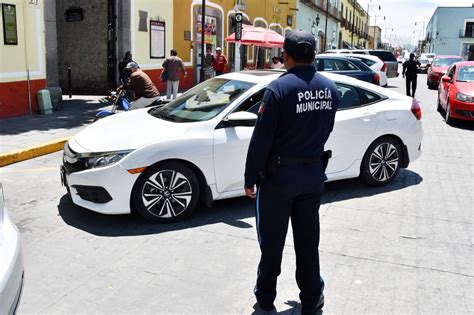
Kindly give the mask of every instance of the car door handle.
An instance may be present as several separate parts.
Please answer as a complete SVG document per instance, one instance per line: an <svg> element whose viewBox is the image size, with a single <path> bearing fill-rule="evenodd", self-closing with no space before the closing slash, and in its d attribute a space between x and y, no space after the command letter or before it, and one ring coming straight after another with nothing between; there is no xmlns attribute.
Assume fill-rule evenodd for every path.
<svg viewBox="0 0 474 315"><path fill-rule="evenodd" d="M376 116L376 113L370 112L366 112L362 113L359 117L360 120L366 121L370 121L372 117Z"/></svg>

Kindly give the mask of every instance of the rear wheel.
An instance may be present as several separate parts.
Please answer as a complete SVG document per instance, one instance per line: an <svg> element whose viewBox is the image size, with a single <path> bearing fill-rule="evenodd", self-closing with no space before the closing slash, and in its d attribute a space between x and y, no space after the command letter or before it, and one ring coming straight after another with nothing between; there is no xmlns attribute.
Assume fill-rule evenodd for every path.
<svg viewBox="0 0 474 315"><path fill-rule="evenodd" d="M361 173L360 175L363 181L369 185L374 186L384 186L391 182L395 177L399 171L401 163L402 153L400 145L396 140L390 137L382 137L371 144L367 150L362 161L361 168Z"/></svg>
<svg viewBox="0 0 474 315"><path fill-rule="evenodd" d="M188 217L193 213L197 205L199 197L199 186L197 178L194 174L186 165L176 162L163 162L150 167L139 177L135 185L132 193L133 203L137 211L147 220L166 223L179 221Z"/></svg>

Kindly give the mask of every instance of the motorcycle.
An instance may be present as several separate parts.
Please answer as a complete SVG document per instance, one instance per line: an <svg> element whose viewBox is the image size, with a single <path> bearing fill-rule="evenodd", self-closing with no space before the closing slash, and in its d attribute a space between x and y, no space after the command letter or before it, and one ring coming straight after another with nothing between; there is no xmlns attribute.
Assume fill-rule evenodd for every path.
<svg viewBox="0 0 474 315"><path fill-rule="evenodd" d="M119 86L116 91L111 91L110 95L106 97L98 100L102 103L111 103L113 107L109 110L102 110L96 113L94 118L94 122L98 120L115 114L120 111L125 112L129 111L133 109L132 103L126 98L126 92L123 86ZM170 101L162 97L152 102L148 105L146 107L158 106L162 106Z"/></svg>

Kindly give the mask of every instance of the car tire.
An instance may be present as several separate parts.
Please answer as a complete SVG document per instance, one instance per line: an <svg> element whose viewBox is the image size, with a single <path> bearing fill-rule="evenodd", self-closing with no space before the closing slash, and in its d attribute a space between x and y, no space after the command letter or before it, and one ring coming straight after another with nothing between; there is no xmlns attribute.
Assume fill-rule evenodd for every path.
<svg viewBox="0 0 474 315"><path fill-rule="evenodd" d="M403 156L401 147L398 141L391 137L382 137L372 143L367 150L361 164L360 177L365 183L371 186L383 186L389 184L395 178L399 171L402 161Z"/></svg>
<svg viewBox="0 0 474 315"><path fill-rule="evenodd" d="M445 114L445 121L448 125L452 125L454 122L454 118L451 117L451 106L448 98Z"/></svg>
<svg viewBox="0 0 474 315"><path fill-rule="evenodd" d="M182 220L189 217L195 210L197 206L199 198L199 184L195 175L191 169L182 163L171 161L156 164L150 167L140 175L135 184L132 193L132 200L135 210L146 220L163 223L170 223Z"/></svg>
<svg viewBox="0 0 474 315"><path fill-rule="evenodd" d="M441 103L440 97L440 93L438 91L437 106L437 111L441 113L443 109Z"/></svg>

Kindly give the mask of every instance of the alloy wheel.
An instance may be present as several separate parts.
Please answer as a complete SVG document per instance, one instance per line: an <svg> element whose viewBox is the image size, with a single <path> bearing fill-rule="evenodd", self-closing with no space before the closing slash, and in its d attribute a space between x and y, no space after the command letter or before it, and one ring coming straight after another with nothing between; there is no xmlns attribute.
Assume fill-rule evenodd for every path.
<svg viewBox="0 0 474 315"><path fill-rule="evenodd" d="M187 209L192 199L193 191L191 184L188 178L181 173L175 170L161 170L148 177L143 185L141 196L143 204L149 213L158 218L170 218L178 216Z"/></svg>
<svg viewBox="0 0 474 315"><path fill-rule="evenodd" d="M369 160L369 172L372 177L376 180L380 182L384 182L392 178L397 171L400 157L399 156L397 148L393 144L389 143L382 143L376 147L371 154Z"/></svg>

